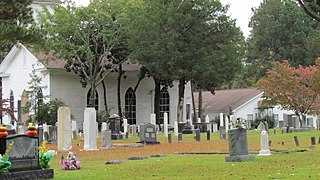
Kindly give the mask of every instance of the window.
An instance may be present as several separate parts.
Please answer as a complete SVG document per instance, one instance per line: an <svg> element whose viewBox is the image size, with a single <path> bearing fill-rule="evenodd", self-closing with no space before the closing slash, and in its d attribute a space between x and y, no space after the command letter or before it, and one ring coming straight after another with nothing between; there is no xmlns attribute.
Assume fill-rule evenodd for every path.
<svg viewBox="0 0 320 180"><path fill-rule="evenodd" d="M128 122L128 124L136 124L136 97L132 88L131 87L126 91L125 98L125 114L127 118Z"/></svg>
<svg viewBox="0 0 320 180"><path fill-rule="evenodd" d="M253 121L253 114L247 114L247 120L249 121Z"/></svg>
<svg viewBox="0 0 320 180"><path fill-rule="evenodd" d="M169 123L169 119L170 103L170 99L169 94L166 88L162 88L160 92L160 123L162 123L163 125L164 119L164 113L165 111L168 115L168 125Z"/></svg>
<svg viewBox="0 0 320 180"><path fill-rule="evenodd" d="M12 109L14 109L14 95L12 89L10 92L10 97L9 102L11 110Z"/></svg>
<svg viewBox="0 0 320 180"><path fill-rule="evenodd" d="M94 107L96 111L98 111L99 105L99 99L98 92L95 90L94 104L92 105L90 105L90 98L91 90L90 88L87 94L87 107Z"/></svg>

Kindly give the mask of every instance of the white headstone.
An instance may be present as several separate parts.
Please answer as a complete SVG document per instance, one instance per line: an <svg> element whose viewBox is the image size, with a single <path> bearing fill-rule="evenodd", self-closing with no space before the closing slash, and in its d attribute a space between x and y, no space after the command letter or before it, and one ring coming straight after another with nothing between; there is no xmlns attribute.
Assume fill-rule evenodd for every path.
<svg viewBox="0 0 320 180"><path fill-rule="evenodd" d="M218 128L216 123L212 124L212 132L218 132Z"/></svg>
<svg viewBox="0 0 320 180"><path fill-rule="evenodd" d="M223 113L220 113L220 126L223 127L224 126L223 117Z"/></svg>
<svg viewBox="0 0 320 180"><path fill-rule="evenodd" d="M72 140L71 121L71 117L70 108L68 107L59 107L58 110L58 147L58 151L62 151L66 149L69 149L72 145Z"/></svg>
<svg viewBox="0 0 320 180"><path fill-rule="evenodd" d="M152 113L150 117L150 123L154 125L156 125L156 114L154 114Z"/></svg>
<svg viewBox="0 0 320 180"><path fill-rule="evenodd" d="M43 127L43 132L49 132L48 125L46 123L42 125Z"/></svg>
<svg viewBox="0 0 320 180"><path fill-rule="evenodd" d="M72 131L77 131L77 125L76 121L73 120L72 123Z"/></svg>
<svg viewBox="0 0 320 180"><path fill-rule="evenodd" d="M198 118L198 123L201 123L201 118Z"/></svg>
<svg viewBox="0 0 320 180"><path fill-rule="evenodd" d="M168 115L165 111L164 116L164 127L163 125L164 131L164 136L167 137L168 137Z"/></svg>
<svg viewBox="0 0 320 180"><path fill-rule="evenodd" d="M178 121L174 121L174 135L177 136L178 136Z"/></svg>
<svg viewBox="0 0 320 180"><path fill-rule="evenodd" d="M101 131L106 131L107 129L107 123L106 122L102 122L101 129Z"/></svg>
<svg viewBox="0 0 320 180"><path fill-rule="evenodd" d="M125 135L128 131L128 125L127 120L125 117L123 120L124 132Z"/></svg>
<svg viewBox="0 0 320 180"><path fill-rule="evenodd" d="M261 150L260 150L258 155L263 156L268 156L272 154L270 154L269 145L268 135L267 131L263 130L261 132L261 140L260 138L261 142L260 141L261 145Z"/></svg>
<svg viewBox="0 0 320 180"><path fill-rule="evenodd" d="M96 142L97 138L96 120L96 112L94 108L86 108L84 112L84 123L83 127L84 135L84 150L96 150L97 148Z"/></svg>
<svg viewBox="0 0 320 180"><path fill-rule="evenodd" d="M229 128L229 120L227 116L225 119L226 128L225 126L225 131L228 132Z"/></svg>
<svg viewBox="0 0 320 180"><path fill-rule="evenodd" d="M206 115L205 120L206 123L209 123L210 121L209 117L210 116Z"/></svg>

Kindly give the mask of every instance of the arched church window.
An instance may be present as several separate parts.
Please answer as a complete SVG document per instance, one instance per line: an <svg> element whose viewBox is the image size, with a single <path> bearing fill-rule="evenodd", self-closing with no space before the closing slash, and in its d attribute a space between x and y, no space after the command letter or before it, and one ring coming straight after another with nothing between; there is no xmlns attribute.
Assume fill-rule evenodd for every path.
<svg viewBox="0 0 320 180"><path fill-rule="evenodd" d="M126 91L125 98L125 114L128 121L128 124L136 124L136 97L134 92L132 88L131 87Z"/></svg>
<svg viewBox="0 0 320 180"><path fill-rule="evenodd" d="M169 124L169 119L170 103L170 99L169 94L167 90L167 88L163 87L160 92L160 121L162 125L164 121L164 113L166 112L168 115L168 122Z"/></svg>

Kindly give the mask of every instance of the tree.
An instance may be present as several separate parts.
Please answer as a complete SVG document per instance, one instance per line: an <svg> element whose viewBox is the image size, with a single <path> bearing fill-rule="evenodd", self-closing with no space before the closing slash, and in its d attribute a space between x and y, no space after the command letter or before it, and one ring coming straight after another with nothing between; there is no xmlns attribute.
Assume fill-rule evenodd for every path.
<svg viewBox="0 0 320 180"><path fill-rule="evenodd" d="M34 114L28 117L32 123L38 123L44 120L40 120L39 118L40 108L43 106L45 98L49 97L47 96L43 96L42 90L46 88L47 88L47 86L41 85L42 78L37 74L35 69L33 67L32 71L33 72L29 74L31 79L30 80L28 83L29 86L27 92L29 98L23 110L25 112L31 112Z"/></svg>
<svg viewBox="0 0 320 180"><path fill-rule="evenodd" d="M117 68L117 64L121 63L122 60L117 62L114 61L114 57L118 56L118 48L121 43L123 34L123 28L120 20L122 9L127 1L121 0L122 1L110 0L106 1L98 0L94 0L86 7L75 7L72 3L68 1L65 6L58 6L54 8L54 14L51 14L48 10L41 16L40 23L43 28L43 35L46 39L45 50L52 52L55 58L67 60L65 67L67 71L76 73L81 78L80 82L83 87L90 86L90 96L89 105L93 107L95 99L95 93L96 89L113 70ZM118 13L117 17L114 15Z"/></svg>
<svg viewBox="0 0 320 180"><path fill-rule="evenodd" d="M130 38L129 45L131 52L131 57L147 68L155 81L155 85L162 81L166 81L179 80L179 88L177 116L177 120L181 122L182 114L185 83L191 80L199 80L198 75L204 75L201 77L210 82L212 78L219 81L210 84L212 90L227 79L228 73L232 76L233 72L227 72L225 68L229 65L233 67L237 59L231 59L229 53L236 54L233 47L227 51L227 46L231 47L233 43L235 48L239 40L240 33L239 29L235 27L235 23L226 14L227 8L222 6L219 1L203 0L169 0L165 1L157 0L152 1L138 1L131 7L135 10L130 11L129 17L137 17L134 19L130 18L128 22Z"/></svg>
<svg viewBox="0 0 320 180"><path fill-rule="evenodd" d="M248 80L248 82L256 83L260 78L264 76L268 68L271 68L271 62L277 61L280 62L285 59L289 60L290 65L297 68L299 65L306 66L314 64L315 57L310 55L316 54L307 52L308 39L314 32L318 26L318 23L307 17L300 9L297 3L291 0L264 0L258 8L253 11L254 13L250 21L250 27L252 27L252 31L247 43L246 60L245 59L246 69L245 76Z"/></svg>
<svg viewBox="0 0 320 180"><path fill-rule="evenodd" d="M306 14L312 18L319 22L320 20L320 1L318 0L297 0L297 1L302 9L303 9Z"/></svg>
<svg viewBox="0 0 320 180"><path fill-rule="evenodd" d="M280 105L282 109L288 110L292 110L299 117L300 125L304 125L302 121L306 114L315 114L319 113L320 101L319 91L320 89L320 84L318 83L320 79L320 59L319 59L316 66L311 66L304 68L300 65L299 68L295 68L291 67L288 61L278 62L273 63L273 68L267 71L267 76L259 81L259 89L264 92L263 97L267 105Z"/></svg>
<svg viewBox="0 0 320 180"><path fill-rule="evenodd" d="M22 0L18 1L8 0L1 0L0 3L0 60L2 60L9 51L13 45L18 42L23 43L35 43L38 39L37 34L37 29L34 25L32 14L32 10L30 5L32 4L32 0Z"/></svg>

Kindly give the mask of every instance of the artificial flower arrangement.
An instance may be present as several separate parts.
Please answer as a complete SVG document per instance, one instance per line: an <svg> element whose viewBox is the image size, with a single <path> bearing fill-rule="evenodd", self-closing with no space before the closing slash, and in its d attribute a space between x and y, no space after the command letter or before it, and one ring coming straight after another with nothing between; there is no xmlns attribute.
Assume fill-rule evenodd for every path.
<svg viewBox="0 0 320 180"><path fill-rule="evenodd" d="M9 153L11 149L13 144L15 143L13 142L11 142L8 147L3 156L0 153L0 174L4 173L8 173L9 172L8 169L9 168L11 167L11 162L9 161L9 157L8 153Z"/></svg>
<svg viewBox="0 0 320 180"><path fill-rule="evenodd" d="M5 137L9 136L8 135L7 128L5 126L1 126L0 129L0 138Z"/></svg>
<svg viewBox="0 0 320 180"><path fill-rule="evenodd" d="M46 151L46 141L43 141L39 147L38 150L39 148L39 164L42 169L48 169L50 167L49 163L53 156L54 156L55 152L50 150L51 151Z"/></svg>
<svg viewBox="0 0 320 180"><path fill-rule="evenodd" d="M63 170L79 170L80 168L80 161L78 160L78 156L74 153L69 150L73 147L72 146L68 149L64 149L68 151L68 154L66 158L64 158L64 156L61 157L60 166Z"/></svg>
<svg viewBox="0 0 320 180"><path fill-rule="evenodd" d="M26 135L31 136L36 136L37 134L37 130L35 126L31 125L30 124L27 128L27 130Z"/></svg>

